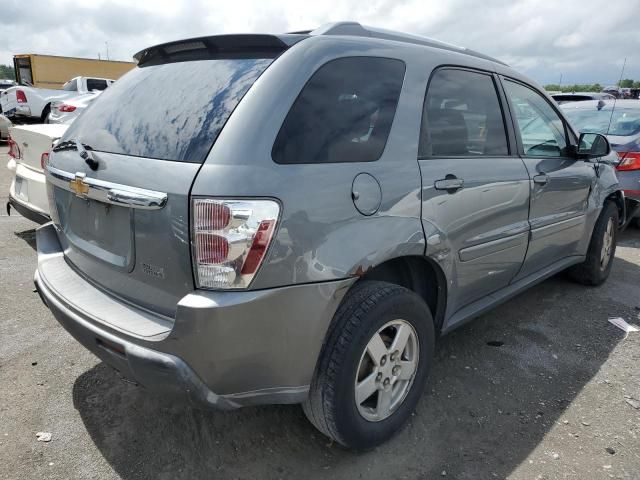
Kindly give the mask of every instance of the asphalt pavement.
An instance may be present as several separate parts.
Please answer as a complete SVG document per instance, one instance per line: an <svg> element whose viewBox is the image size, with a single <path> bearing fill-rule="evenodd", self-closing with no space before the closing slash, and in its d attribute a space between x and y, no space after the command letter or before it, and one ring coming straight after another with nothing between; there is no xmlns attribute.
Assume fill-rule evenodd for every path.
<svg viewBox="0 0 640 480"><path fill-rule="evenodd" d="M33 291L32 280L36 262L34 224L15 213L8 217L5 210L10 178L5 145L0 145L0 412L0 479L289 479L503 479L640 479L640 332L626 334L608 322L608 317L619 317L640 325L640 230L629 230L621 236L611 277L603 287L589 288L572 283L561 275L552 278L440 340L429 384L410 423L390 442L370 452L357 454L329 442L307 422L299 406L271 406L227 412L198 411L150 396L141 388L125 381L72 339L59 325ZM37 432L52 433L50 442L37 441Z"/></svg>

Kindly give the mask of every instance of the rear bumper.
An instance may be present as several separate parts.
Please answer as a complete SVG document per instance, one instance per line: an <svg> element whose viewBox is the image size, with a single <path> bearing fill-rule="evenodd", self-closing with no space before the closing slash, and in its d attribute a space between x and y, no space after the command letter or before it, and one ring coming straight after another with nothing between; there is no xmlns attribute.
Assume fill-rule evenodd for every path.
<svg viewBox="0 0 640 480"><path fill-rule="evenodd" d="M11 206L14 209L22 216L36 223L41 224L47 223L51 220L48 214L26 203L20 201L10 195L7 204L7 210L8 212Z"/></svg>
<svg viewBox="0 0 640 480"><path fill-rule="evenodd" d="M34 280L39 294L61 325L84 346L106 363L154 393L200 406L227 409L250 405L278 403L300 403L306 398L318 355L328 327L340 301L353 281L349 279L327 283L295 286L259 291L235 292L213 292L195 291L182 299L177 306L175 319L169 319L141 310L110 295L82 277L64 259L54 226L50 223L37 230L38 266Z"/></svg>

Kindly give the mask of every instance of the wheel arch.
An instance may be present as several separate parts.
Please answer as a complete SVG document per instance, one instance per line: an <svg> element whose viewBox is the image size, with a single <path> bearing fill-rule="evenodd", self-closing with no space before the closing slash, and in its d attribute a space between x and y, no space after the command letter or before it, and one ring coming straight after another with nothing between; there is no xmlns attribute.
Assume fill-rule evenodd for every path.
<svg viewBox="0 0 640 480"><path fill-rule="evenodd" d="M52 102L49 102L45 104L42 110L40 118L44 122L48 113L50 113L51 109L51 106Z"/></svg>
<svg viewBox="0 0 640 480"><path fill-rule="evenodd" d="M389 259L371 268L361 275L355 285L363 281L373 280L382 281L402 286L418 294L427 304L431 312L437 333L442 328L446 306L447 286L445 274L437 263L426 257L414 255L408 255Z"/></svg>
<svg viewBox="0 0 640 480"><path fill-rule="evenodd" d="M626 206L625 202L624 195L621 190L616 190L606 196L604 200L603 205L608 201L614 202L617 207L618 211L619 219L619 227L625 224L626 218Z"/></svg>

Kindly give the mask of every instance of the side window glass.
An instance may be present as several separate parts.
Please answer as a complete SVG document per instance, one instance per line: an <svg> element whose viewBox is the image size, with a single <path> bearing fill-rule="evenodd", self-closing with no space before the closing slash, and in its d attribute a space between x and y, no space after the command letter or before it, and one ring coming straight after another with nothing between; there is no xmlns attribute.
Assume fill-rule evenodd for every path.
<svg viewBox="0 0 640 480"><path fill-rule="evenodd" d="M523 145L524 155L529 156L558 157L564 156L567 143L563 121L549 104L543 96L533 90L518 83L507 81L503 83L511 104Z"/></svg>
<svg viewBox="0 0 640 480"><path fill-rule="evenodd" d="M400 60L370 57L349 57L331 61L321 67L309 80L292 106L278 134L272 150L272 158L276 163L285 164L333 163L344 162L368 162L378 160L382 154L390 132L402 86L406 65Z"/></svg>
<svg viewBox="0 0 640 480"><path fill-rule="evenodd" d="M490 75L458 69L440 69L433 75L428 88L423 114L419 151L419 156L458 156L467 157L508 155L508 145L504 122L494 82Z"/></svg>

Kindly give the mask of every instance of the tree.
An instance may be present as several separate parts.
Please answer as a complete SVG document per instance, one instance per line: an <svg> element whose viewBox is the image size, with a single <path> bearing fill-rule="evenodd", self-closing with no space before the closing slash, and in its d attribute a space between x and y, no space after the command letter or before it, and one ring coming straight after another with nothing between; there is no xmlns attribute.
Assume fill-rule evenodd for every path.
<svg viewBox="0 0 640 480"><path fill-rule="evenodd" d="M634 83L634 80L630 79L624 79L619 82L619 87L622 88L632 88Z"/></svg>
<svg viewBox="0 0 640 480"><path fill-rule="evenodd" d="M13 66L5 65L0 65L0 78L4 79L8 79L15 80L15 74Z"/></svg>

